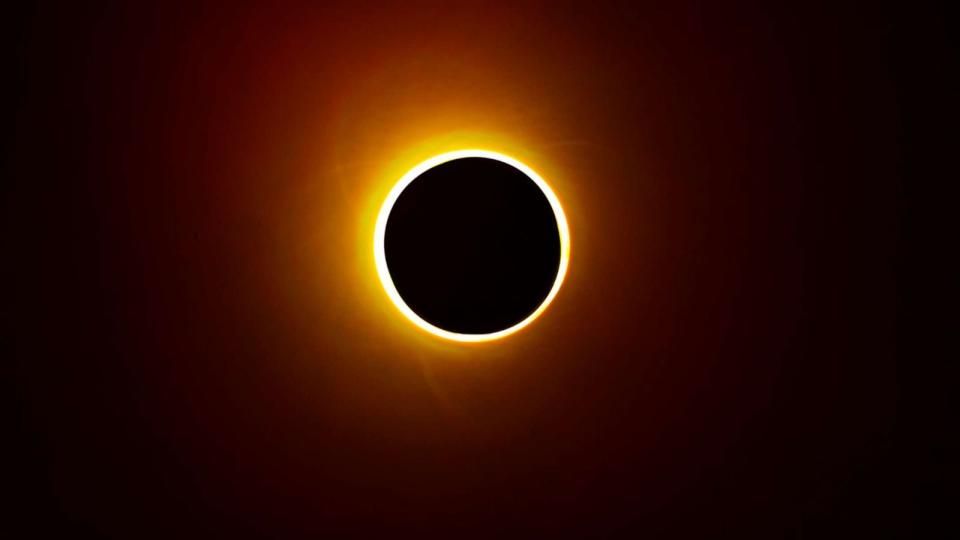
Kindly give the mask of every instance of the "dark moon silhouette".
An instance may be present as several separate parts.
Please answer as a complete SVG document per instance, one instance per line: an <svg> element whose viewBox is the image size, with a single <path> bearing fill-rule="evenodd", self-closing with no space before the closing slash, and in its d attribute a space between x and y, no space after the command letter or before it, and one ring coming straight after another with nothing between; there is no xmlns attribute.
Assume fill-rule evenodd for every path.
<svg viewBox="0 0 960 540"><path fill-rule="evenodd" d="M468 157L445 162L426 171L411 182L398 197L387 220L384 239L385 258L392 281L405 303L424 320L441 329L461 334L486 334L506 329L522 321L539 307L549 293L557 276L561 254L560 233L552 207L540 187L521 170L498 160L480 157Z"/></svg>

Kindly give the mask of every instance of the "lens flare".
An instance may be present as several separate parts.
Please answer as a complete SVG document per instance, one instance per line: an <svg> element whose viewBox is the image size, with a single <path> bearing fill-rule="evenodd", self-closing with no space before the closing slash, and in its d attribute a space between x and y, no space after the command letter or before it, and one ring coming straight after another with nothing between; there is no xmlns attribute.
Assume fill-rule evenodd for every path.
<svg viewBox="0 0 960 540"><path fill-rule="evenodd" d="M449 340L467 343L485 342L502 338L515 333L527 326L544 312L559 291L566 273L569 261L570 243L568 226L566 218L558 198L546 182L530 167L508 156L496 152L484 150L457 150L435 156L420 163L404 174L391 190L382 204L377 218L374 235L374 257L378 275L387 295L400 312L419 328L431 334ZM464 334L447 331L428 322L416 314L404 301L394 285L387 266L384 243L387 220L395 203L405 188L425 171L444 163L458 159L471 157L487 158L505 163L521 171L538 186L548 200L554 214L558 228L561 252L557 274L550 292L537 308L523 320L513 326L496 332L481 334Z"/></svg>

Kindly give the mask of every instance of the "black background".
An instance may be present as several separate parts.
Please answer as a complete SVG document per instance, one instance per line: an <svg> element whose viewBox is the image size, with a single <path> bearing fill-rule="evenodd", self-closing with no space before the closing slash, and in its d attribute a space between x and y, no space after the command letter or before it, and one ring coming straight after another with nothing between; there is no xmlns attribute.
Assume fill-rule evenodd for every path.
<svg viewBox="0 0 960 540"><path fill-rule="evenodd" d="M393 536L746 537L914 537L921 528L946 533L956 475L955 419L937 372L915 373L925 354L904 344L904 268L912 256L902 235L908 181L938 173L922 143L943 96L945 29L940 16L878 7L645 5L592 3L580 6L526 5L516 8L517 38L500 42L490 7L454 11L403 6L307 8L297 7L32 7L7 19L11 74L4 194L4 321L14 424L7 434L5 538L60 536L101 538ZM444 353L396 352L356 330L342 283L324 282L325 308L308 309L288 299L282 281L304 286L277 240L277 216L297 213L274 198L299 132L330 127L303 123L290 103L335 83L323 71L309 91L271 92L290 83L283 70L309 72L312 58L323 56L331 73L349 78L355 53L444 30L510 56L554 63L533 85L546 97L571 92L570 125L604 149L602 164L582 169L581 206L596 211L581 219L582 279L572 280L538 330L557 338L545 343L518 340L509 362L445 362ZM276 156L268 181L254 182L238 156ZM273 51L315 45L295 61L281 65ZM324 240L336 244L338 231L325 229Z"/></svg>

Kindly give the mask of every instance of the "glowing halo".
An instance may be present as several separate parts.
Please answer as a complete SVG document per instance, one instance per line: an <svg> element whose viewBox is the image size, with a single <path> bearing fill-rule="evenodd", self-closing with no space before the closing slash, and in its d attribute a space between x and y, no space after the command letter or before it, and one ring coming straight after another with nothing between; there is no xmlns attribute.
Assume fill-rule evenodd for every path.
<svg viewBox="0 0 960 540"><path fill-rule="evenodd" d="M508 156L492 151L471 149L452 151L435 156L420 163L404 174L391 190L382 204L377 218L374 235L374 255L378 276L388 296L396 307L414 324L428 333L453 341L473 343L495 340L515 333L528 325L543 313L559 291L568 267L570 247L568 224L559 200L547 183L530 167ZM395 203L405 188L425 171L444 163L458 159L472 157L492 159L509 165L521 171L539 187L549 202L557 224L560 240L560 259L556 277L552 287L548 294L536 309L524 319L510 327L496 332L481 334L465 334L447 331L428 322L415 313L402 298L394 285L387 266L384 242L387 220Z"/></svg>

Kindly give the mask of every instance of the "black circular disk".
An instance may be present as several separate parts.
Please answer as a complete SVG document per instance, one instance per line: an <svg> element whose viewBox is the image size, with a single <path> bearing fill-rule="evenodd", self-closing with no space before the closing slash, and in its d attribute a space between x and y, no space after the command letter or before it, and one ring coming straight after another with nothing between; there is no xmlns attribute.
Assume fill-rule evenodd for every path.
<svg viewBox="0 0 960 540"><path fill-rule="evenodd" d="M410 183L398 197L387 219L384 237L384 251L389 274L402 300L422 319L441 329L462 334L485 334L507 329L523 320L538 308L548 295L557 276L561 253L560 236L557 221L549 201L536 183L519 169L498 160L479 157L466 157L442 163L424 172Z"/></svg>

